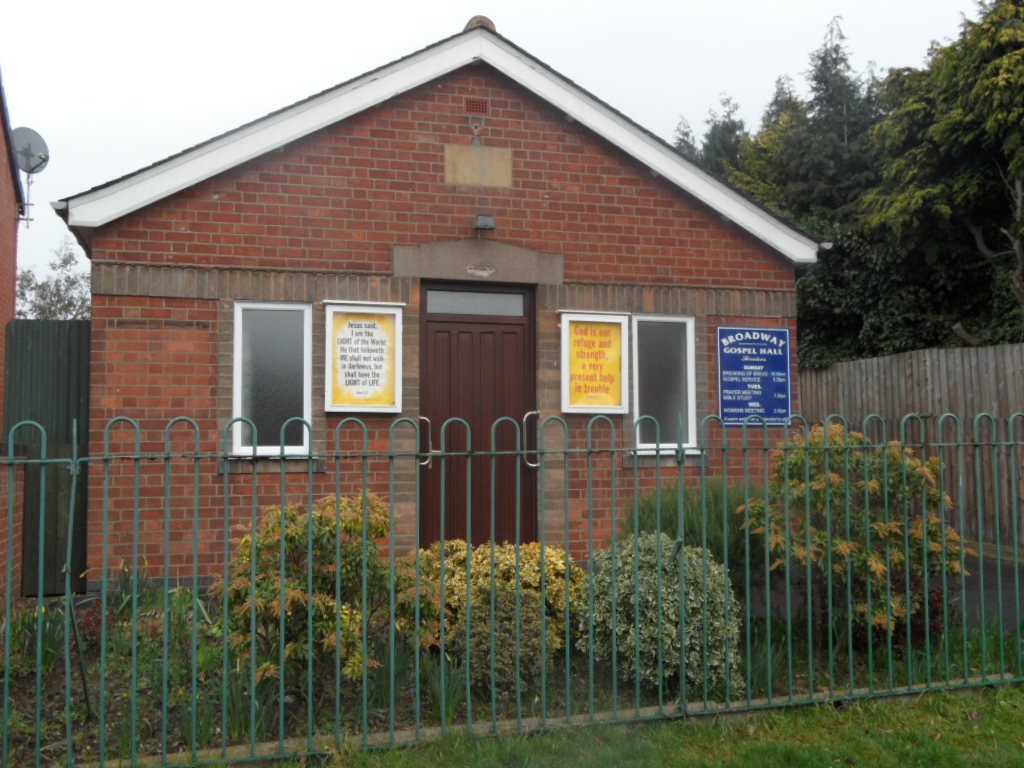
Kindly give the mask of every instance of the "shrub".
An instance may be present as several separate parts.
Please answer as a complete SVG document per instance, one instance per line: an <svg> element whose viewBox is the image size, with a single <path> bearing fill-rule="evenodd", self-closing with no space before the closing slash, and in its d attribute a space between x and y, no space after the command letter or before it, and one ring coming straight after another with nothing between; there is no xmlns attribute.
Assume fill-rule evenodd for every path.
<svg viewBox="0 0 1024 768"><path fill-rule="evenodd" d="M420 552L419 604L420 608L420 643L423 648L440 649L442 617L445 631L445 652L469 668L474 684L490 684L491 638L495 637L495 684L500 694L515 690L515 657L518 640L520 684L530 684L539 679L541 663L549 663L565 645L566 626L570 618L566 604L567 594L571 612L579 602L585 577L560 547L546 546L542 565L540 543L477 546L471 550L463 540L446 540L443 552L439 542ZM415 552L403 560L401 581L405 586L399 603L403 626L411 626L416 605ZM441 601L441 563L444 562L444 605ZM470 624L469 654L466 647L466 619ZM517 593L519 600L518 634L515 609ZM540 655L543 637L547 656ZM473 586L467 590L467 572ZM471 603L467 613L467 594Z"/></svg>
<svg viewBox="0 0 1024 768"><path fill-rule="evenodd" d="M831 601L834 617L849 616L858 628L894 634L901 627L922 635L926 600L923 587L926 573L931 580L943 574L962 575L962 555L973 553L943 518L953 504L939 484L939 458L923 461L908 447L896 442L874 446L864 435L834 423L827 430L819 424L807 432L793 432L775 455L775 466L767 499L754 500L739 513L749 512L751 532L766 537L774 558L773 569L790 569L793 580L805 580L808 562L817 576L810 587L819 593L814 603L819 614ZM833 595L822 592L831 572ZM847 611L847 586L853 599Z"/></svg>
<svg viewBox="0 0 1024 768"><path fill-rule="evenodd" d="M448 637L465 601L466 581L467 543L463 540L454 539L444 541L443 555L440 541L427 548L410 553L399 563L400 583L404 586L398 602L399 624L424 649L439 649L441 644L441 617L445 617L444 630ZM414 634L418 618L418 636ZM419 561L419 575L417 575L417 557Z"/></svg>
<svg viewBox="0 0 1024 768"><path fill-rule="evenodd" d="M730 579L736 589L741 589L746 580L747 544L742 518L733 513L747 501L746 492L742 485L726 485L721 477L708 477L685 484L682 492L683 528L682 540L687 544L706 547L717 561L728 564ZM637 530L641 533L664 533L674 540L679 538L679 515L680 493L677 484L668 484L659 493L650 490L642 496L636 511L636 519L628 518L623 521L623 535L632 536ZM761 584L764 571L752 566L750 576L751 584Z"/></svg>
<svg viewBox="0 0 1024 768"><path fill-rule="evenodd" d="M686 680L690 685L712 687L727 681L735 688L742 684L738 666L739 610L724 569L704 548L681 546L665 534L647 533L611 552L606 550L596 553L593 560L593 650L596 660L610 660L615 639L618 670L623 679L637 678L652 685L677 680L681 658L685 661ZM589 647L587 616L581 616L578 628L583 649ZM680 604L680 567L686 604Z"/></svg>
<svg viewBox="0 0 1024 768"><path fill-rule="evenodd" d="M559 649L564 647L564 637L558 637L550 625L543 627L544 609L539 591L525 590L519 594L518 619L516 612L517 591L513 583L495 580L492 587L477 583L472 591L471 612L463 611L453 626L449 646L453 655L464 660L474 684L485 688L493 684L499 695L513 693L517 688L530 687L540 682L542 668L549 669ZM469 655L466 651L467 620L470 625Z"/></svg>
<svg viewBox="0 0 1024 768"><path fill-rule="evenodd" d="M236 543L227 583L216 583L211 591L229 602L229 639L236 658L246 662L255 644L258 683L279 678L282 647L286 688L303 688L309 662L313 663L316 682L322 682L334 663L335 646L340 645L343 676L351 680L361 677L363 661L361 638L362 575L365 567L368 579L366 618L372 632L387 622L387 571L374 542L388 534L387 506L376 498L323 498L308 512L297 506L273 507L265 511L255 528L244 533ZM364 525L371 545L363 549ZM255 637L251 629L255 614ZM282 613L284 637L281 645ZM307 629L312 619L312 636Z"/></svg>

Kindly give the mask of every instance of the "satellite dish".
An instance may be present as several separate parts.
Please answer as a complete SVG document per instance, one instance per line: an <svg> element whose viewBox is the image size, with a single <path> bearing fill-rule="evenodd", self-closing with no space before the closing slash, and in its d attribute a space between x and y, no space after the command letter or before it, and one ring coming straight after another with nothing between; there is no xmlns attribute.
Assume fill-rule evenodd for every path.
<svg viewBox="0 0 1024 768"><path fill-rule="evenodd" d="M16 162L20 170L27 175L27 185L28 189L25 201L20 212L20 217L28 228L32 219L29 213L32 206L31 199L31 189L33 182L33 175L40 172L47 166L49 159L49 151L43 138L33 129L26 127L14 128L11 134Z"/></svg>
<svg viewBox="0 0 1024 768"><path fill-rule="evenodd" d="M41 172L47 165L49 160L49 152L46 144L42 137L33 129L26 127L19 127L12 130L12 137L17 165L21 171L30 175Z"/></svg>

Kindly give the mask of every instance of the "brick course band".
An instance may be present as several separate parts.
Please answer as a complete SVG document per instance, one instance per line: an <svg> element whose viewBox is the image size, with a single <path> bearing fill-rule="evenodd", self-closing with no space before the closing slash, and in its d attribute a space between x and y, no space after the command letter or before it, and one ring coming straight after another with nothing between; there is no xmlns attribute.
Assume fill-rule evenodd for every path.
<svg viewBox="0 0 1024 768"><path fill-rule="evenodd" d="M216 300L228 297L237 300L293 301L314 302L326 300L375 301L408 301L413 288L419 281L415 278L256 269L236 270L215 268L109 263L93 264L92 282L94 295L160 297ZM774 290L672 286L617 285L575 283L539 286L538 310L572 309L617 312L632 312L703 315L707 314L791 318L796 314L796 290Z"/></svg>

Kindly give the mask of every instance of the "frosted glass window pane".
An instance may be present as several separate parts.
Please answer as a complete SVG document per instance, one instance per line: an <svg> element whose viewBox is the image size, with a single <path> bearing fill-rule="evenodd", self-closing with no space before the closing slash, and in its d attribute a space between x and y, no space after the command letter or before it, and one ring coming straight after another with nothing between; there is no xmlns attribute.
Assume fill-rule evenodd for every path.
<svg viewBox="0 0 1024 768"><path fill-rule="evenodd" d="M660 426L660 443L677 443L679 439L679 418L687 413L687 396L686 389L687 375L686 324L675 322L642 321L637 323L636 356L638 390L637 394L639 416L652 416ZM658 443L655 425L647 419L640 423L640 442L646 444Z"/></svg>
<svg viewBox="0 0 1024 768"><path fill-rule="evenodd" d="M240 415L250 419L256 424L259 447L280 445L280 429L288 418L304 416L304 314L302 310L253 309L243 309L242 358L241 382L242 390ZM289 425L285 438L285 445L302 445L304 428L299 424ZM252 447L251 430L243 426L242 445Z"/></svg>
<svg viewBox="0 0 1024 768"><path fill-rule="evenodd" d="M524 312L523 294L463 291L427 290L427 312L441 314L493 315L498 316L522 316Z"/></svg>

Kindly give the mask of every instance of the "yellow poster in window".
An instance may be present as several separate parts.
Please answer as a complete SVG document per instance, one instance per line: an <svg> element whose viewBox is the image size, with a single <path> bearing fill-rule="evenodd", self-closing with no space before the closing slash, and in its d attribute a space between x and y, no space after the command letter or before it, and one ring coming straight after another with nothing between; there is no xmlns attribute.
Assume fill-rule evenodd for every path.
<svg viewBox="0 0 1024 768"><path fill-rule="evenodd" d="M622 323L618 322L584 321L571 321L569 325L568 364L569 387L568 396L569 406L575 408L616 409L624 407Z"/></svg>
<svg viewBox="0 0 1024 768"><path fill-rule="evenodd" d="M395 313L380 313L336 311L331 314L329 350L332 379L328 409L347 410L373 410L394 409L398 407L396 317Z"/></svg>

